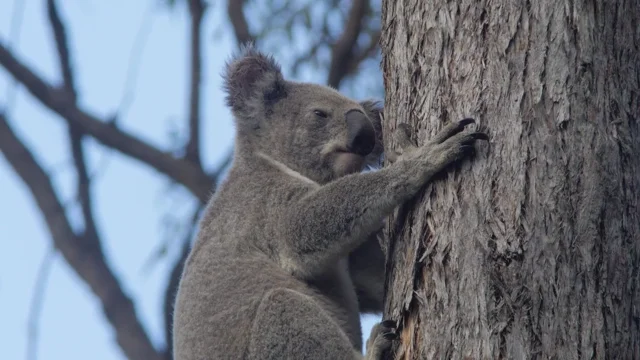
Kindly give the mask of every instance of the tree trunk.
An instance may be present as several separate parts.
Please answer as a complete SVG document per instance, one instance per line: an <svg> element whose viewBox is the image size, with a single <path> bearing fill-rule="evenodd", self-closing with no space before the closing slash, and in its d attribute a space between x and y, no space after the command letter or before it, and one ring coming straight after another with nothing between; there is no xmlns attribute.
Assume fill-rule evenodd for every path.
<svg viewBox="0 0 640 360"><path fill-rule="evenodd" d="M471 116L491 135L490 145L479 143L477 156L443 176L398 212L390 221L391 236L385 317L400 321L401 336L395 359L640 359L640 138L638 122L640 115L640 1L567 1L383 0L382 52L386 93L384 126L387 134L403 121L415 129L415 140L421 146L448 122Z"/></svg>

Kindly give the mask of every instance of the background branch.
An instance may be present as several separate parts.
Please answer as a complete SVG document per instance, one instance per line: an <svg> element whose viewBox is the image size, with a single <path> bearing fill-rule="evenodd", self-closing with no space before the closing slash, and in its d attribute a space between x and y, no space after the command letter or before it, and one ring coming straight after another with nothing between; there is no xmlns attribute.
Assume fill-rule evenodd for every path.
<svg viewBox="0 0 640 360"><path fill-rule="evenodd" d="M348 73L350 60L352 56L357 41L362 29L362 23L369 6L369 0L353 0L351 8L341 36L333 46L331 62L327 82L328 85L338 89L341 82Z"/></svg>
<svg viewBox="0 0 640 360"><path fill-rule="evenodd" d="M202 202L206 202L209 198L214 182L202 169L192 163L183 161L172 156L100 119L82 110L74 104L74 99L66 91L53 88L46 83L30 69L24 65L8 50L4 44L0 44L0 64L37 99L51 110L57 113L71 125L77 126L82 132L90 135L103 144L154 168L187 188Z"/></svg>
<svg viewBox="0 0 640 360"><path fill-rule="evenodd" d="M246 0L228 0L228 5L227 9L229 18L238 44L241 45L245 45L249 43L254 43L256 39L250 32L249 28L243 8Z"/></svg>
<svg viewBox="0 0 640 360"><path fill-rule="evenodd" d="M200 135L199 131L200 123L201 80L202 74L201 50L202 32L201 30L203 17L206 9L206 4L201 0L189 0L189 10L191 18L191 70L190 91L189 98L190 102L189 107L189 139L186 148L185 158L197 165L201 168L200 149Z"/></svg>
<svg viewBox="0 0 640 360"><path fill-rule="evenodd" d="M34 286L34 291L29 309L28 322L28 329L26 359L29 360L36 360L38 351L39 327L39 321L45 296L46 289L52 264L56 254L55 249L49 248L45 254L38 269Z"/></svg>
<svg viewBox="0 0 640 360"><path fill-rule="evenodd" d="M62 22L56 5L55 0L47 0L47 11L50 25L53 33L58 54L64 87L75 104L77 95L73 76L66 32L66 30Z"/></svg>
<svg viewBox="0 0 640 360"><path fill-rule="evenodd" d="M84 236L88 239L101 245L93 214L93 208L90 193L90 179L88 174L82 142L83 134L77 127L68 122L68 131L71 151L77 174L77 189L78 199L82 211L85 230ZM63 86L75 104L77 99L77 93L75 87L74 75L72 69L67 36L65 27L60 17L55 0L47 0L47 10L50 24L54 37L63 78Z"/></svg>
<svg viewBox="0 0 640 360"><path fill-rule="evenodd" d="M359 65L368 58L372 58L378 48L381 35L381 30L376 30L378 31L374 31L369 42L367 46L360 50L359 53L352 57L349 63L348 67L347 74L351 74L356 72Z"/></svg>
<svg viewBox="0 0 640 360"><path fill-rule="evenodd" d="M66 217L65 210L57 196L49 177L38 163L33 155L12 130L4 114L0 114L0 150L9 164L29 189L44 218L56 248L61 252L67 262L80 278L90 286L91 290L101 301L104 314L115 330L118 344L128 358L132 360L158 360L162 358L154 348L138 319L132 300L123 291L119 282L107 264L98 242L90 241L76 235Z"/></svg>

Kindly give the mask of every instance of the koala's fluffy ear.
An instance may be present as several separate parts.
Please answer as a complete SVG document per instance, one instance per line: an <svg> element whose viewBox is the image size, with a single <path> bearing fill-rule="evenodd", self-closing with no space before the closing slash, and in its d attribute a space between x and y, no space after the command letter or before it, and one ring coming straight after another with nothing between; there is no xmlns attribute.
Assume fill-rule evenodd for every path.
<svg viewBox="0 0 640 360"><path fill-rule="evenodd" d="M227 62L224 74L224 88L227 94L226 99L227 105L238 115L244 118L253 118L269 112L267 108L280 98L286 96L285 83L280 66L271 56L262 53L255 49L252 44L241 49L240 53L231 60Z"/></svg>
<svg viewBox="0 0 640 360"><path fill-rule="evenodd" d="M373 100L365 100L360 103L369 119L371 120L376 134L376 143L372 151L365 159L365 166L372 168L377 168L381 167L381 157L383 152L382 123L384 105L381 101Z"/></svg>

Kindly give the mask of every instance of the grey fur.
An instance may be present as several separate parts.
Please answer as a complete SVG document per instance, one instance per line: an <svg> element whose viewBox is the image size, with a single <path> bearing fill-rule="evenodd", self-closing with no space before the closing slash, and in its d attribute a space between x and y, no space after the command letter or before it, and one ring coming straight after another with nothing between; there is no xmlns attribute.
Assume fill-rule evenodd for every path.
<svg viewBox="0 0 640 360"><path fill-rule="evenodd" d="M477 139L487 135L462 133L465 123L449 125L435 141L419 148L408 144L403 155L394 157L395 163L378 171L361 173L364 166L378 158L382 154L380 116L382 105L374 102L356 102L327 87L284 80L277 62L250 48L227 65L225 77L228 104L232 109L237 125L236 150L232 169L206 210L196 242L186 263L177 298L174 322L174 358L178 360L243 359L363 359L359 312L381 312L384 274L384 255L375 236L383 220L399 205L411 197L437 173L451 163L464 157ZM345 114L351 110L362 111L376 130L377 144L366 158L345 152L348 147ZM394 328L388 321L374 327L368 344L366 360L379 359L392 342ZM400 141L409 144L407 133L402 132Z"/></svg>

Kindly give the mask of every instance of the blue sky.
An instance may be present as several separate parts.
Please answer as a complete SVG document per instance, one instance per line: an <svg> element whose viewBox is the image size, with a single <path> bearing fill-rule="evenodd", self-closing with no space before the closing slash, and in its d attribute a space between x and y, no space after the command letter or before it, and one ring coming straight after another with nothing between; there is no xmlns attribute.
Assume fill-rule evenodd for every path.
<svg viewBox="0 0 640 360"><path fill-rule="evenodd" d="M67 23L81 106L104 119L119 109L122 128L161 148L171 149L170 129L183 130L187 111L188 19L183 7L171 11L159 6L157 0L139 1L120 0L104 1L71 0L59 2L63 17ZM161 307L168 269L172 261L163 260L150 267L146 265L151 255L165 239L172 244L169 260L176 254L179 237L169 237L163 220L168 214L179 220L186 218L195 205L194 200L182 189L169 188L167 180L150 169L92 141L87 141L90 169L100 168L100 174L93 184L97 225L103 236L104 248L109 264L135 302L136 308L148 333L158 347L164 346ZM0 339L4 339L0 357L9 360L27 358L28 318L39 266L51 251L51 239L39 211L26 188L4 159L0 158ZM101 305L60 256L54 256L47 277L44 300L38 320L39 338L36 350L38 359L123 359L112 331L102 314ZM3 68L0 72L0 108L5 108L11 100L9 118L14 129L50 173L62 202L69 202L74 196L74 174L70 162L65 126L60 119L19 88L14 102L9 95L13 82ZM219 73L235 45L219 7L225 2L214 2L205 21L203 92L203 157L207 168L212 169L233 145L233 125L229 111L224 106ZM56 83L60 80L56 55L46 18L45 1L39 0L0 0L0 39L4 43L10 42L14 53L49 82ZM22 1L26 2L18 40L10 37L15 6ZM139 48L139 63L130 71L132 51ZM375 317L367 317L363 330L366 335ZM68 216L77 225L77 209L70 208ZM313 80L313 73L300 75L299 80ZM212 36L221 25L223 30L218 38Z"/></svg>

